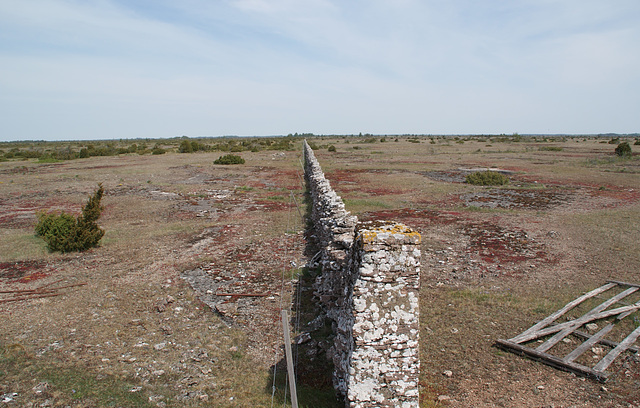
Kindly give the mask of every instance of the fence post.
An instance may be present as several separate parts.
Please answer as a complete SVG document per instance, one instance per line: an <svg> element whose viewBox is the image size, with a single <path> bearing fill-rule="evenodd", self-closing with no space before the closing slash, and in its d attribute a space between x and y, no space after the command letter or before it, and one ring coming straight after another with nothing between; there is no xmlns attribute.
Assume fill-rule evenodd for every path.
<svg viewBox="0 0 640 408"><path fill-rule="evenodd" d="M292 355L290 336L288 321L288 315L286 310L282 310L282 320L284 336L284 341L289 381L290 395L291 393L292 408L298 408L297 396L296 389L295 378Z"/></svg>

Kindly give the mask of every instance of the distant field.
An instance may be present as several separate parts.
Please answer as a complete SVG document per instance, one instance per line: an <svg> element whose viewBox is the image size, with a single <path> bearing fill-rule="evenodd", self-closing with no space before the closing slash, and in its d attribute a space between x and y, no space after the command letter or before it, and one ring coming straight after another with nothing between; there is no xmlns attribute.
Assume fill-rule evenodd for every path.
<svg viewBox="0 0 640 408"><path fill-rule="evenodd" d="M0 303L0 395L14 393L17 406L37 406L49 399L52 406L206 406L225 407L272 406L270 367L282 358L279 310L302 292L303 301L311 302L311 291L295 290L298 280L306 285L313 279L301 268L312 255L305 233L300 137L267 139L182 139L98 142L0 143L0 292L83 284L59 290L59 296ZM385 219L403 222L422 233L421 344L421 406L483 407L581 406L590 407L640 406L640 360L631 354L619 357L609 369L613 378L604 386L491 347L497 338L511 338L581 294L601 285L608 279L640 283L640 156L618 157L609 138L492 136L474 137L366 137L307 137L326 175L349 209L362 220ZM105 187L104 212L99 224L107 231L99 247L82 253L62 254L48 252L43 241L33 235L38 211L64 211L77 214L99 182ZM339 406L331 397L330 380L320 368L324 350L321 343L316 349L300 348L300 384L303 406ZM466 173L490 167L510 177L509 184L498 187L474 186L464 183ZM209 294L204 285L196 291L182 278L197 270L213 282ZM213 165L215 159L230 152L246 159L243 165ZM215 293L258 293L266 296L237 298L223 304ZM637 313L626 319L626 331L640 325ZM278 373L275 402L281 406L283 385ZM302 313L300 332L311 317ZM640 148L628 139L635 154Z"/></svg>

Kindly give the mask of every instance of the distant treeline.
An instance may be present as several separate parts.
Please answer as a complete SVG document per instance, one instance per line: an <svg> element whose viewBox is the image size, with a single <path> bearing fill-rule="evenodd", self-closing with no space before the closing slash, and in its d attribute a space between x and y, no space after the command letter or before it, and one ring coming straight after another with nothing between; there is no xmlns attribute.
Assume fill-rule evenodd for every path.
<svg viewBox="0 0 640 408"><path fill-rule="evenodd" d="M294 144L296 137L292 136L278 138L258 138L244 139L240 138L228 139L212 144L208 144L205 142L186 138L181 141L177 150L180 153L192 153L200 151L208 152L209 151L236 152L249 151L256 152L264 150L283 150L288 151L295 150Z"/></svg>
<svg viewBox="0 0 640 408"><path fill-rule="evenodd" d="M85 145L77 142L34 142L6 143L10 147L6 149L0 149L0 159L8 160L11 159L37 159L41 162L52 162L85 158L97 156L114 156L133 153L140 154L162 154L167 151L157 143L152 147L148 147L145 143L139 145L135 143L123 147L121 143L113 142L103 142L97 141Z"/></svg>
<svg viewBox="0 0 640 408"><path fill-rule="evenodd" d="M185 137L170 139L153 139L140 140L137 144L124 140L117 141L65 142L47 142L43 141L31 142L8 142L0 143L0 161L15 160L37 159L41 162L53 162L86 158L98 156L113 156L131 154L147 155L145 154L158 155L172 151L180 153L211 152L232 152L272 150L295 150L295 141L303 137L290 135L286 137L238 138L192 139Z"/></svg>
<svg viewBox="0 0 640 408"><path fill-rule="evenodd" d="M36 159L40 162L53 162L86 158L97 156L112 156L132 154L145 155L159 155L169 152L185 153L210 152L221 152L234 153L246 151L256 152L268 150L283 151L294 151L301 139L308 139L310 145L314 150L332 147L331 142L341 138L345 144L376 143L391 141L397 142L401 139L414 143L430 143L436 145L437 141L462 143L470 141L499 143L526 142L564 142L568 140L589 139L600 139L602 143L619 144L622 138L630 140L638 134L628 135L607 134L593 135L521 135L517 133L493 135L417 135L410 134L396 135L375 135L368 133L355 135L315 135L311 133L294 133L286 136L270 137L216 137L190 138L185 136L168 139L151 139L84 141L62 141L58 142L36 141L0 142L0 161ZM640 138L635 141L636 145L640 144ZM354 145L354 149L360 148Z"/></svg>

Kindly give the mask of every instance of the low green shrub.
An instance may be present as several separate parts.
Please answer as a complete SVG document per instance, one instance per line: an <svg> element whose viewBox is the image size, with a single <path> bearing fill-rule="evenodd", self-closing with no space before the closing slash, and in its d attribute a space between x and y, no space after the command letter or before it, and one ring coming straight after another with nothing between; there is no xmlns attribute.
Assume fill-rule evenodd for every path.
<svg viewBox="0 0 640 408"><path fill-rule="evenodd" d="M563 151L563 147L557 146L543 146L539 148L539 151Z"/></svg>
<svg viewBox="0 0 640 408"><path fill-rule="evenodd" d="M101 183L99 187L89 199L82 211L82 214L76 218L69 214L63 212L59 214L53 213L38 213L38 222L35 229L36 234L44 239L50 251L59 251L64 253L78 251L83 251L96 246L105 233L96 223L101 214L103 207L99 204L104 193Z"/></svg>
<svg viewBox="0 0 640 408"><path fill-rule="evenodd" d="M485 171L481 171L472 173L466 176L465 182L469 184L476 185L504 185L509 182L509 178L501 173L489 170Z"/></svg>
<svg viewBox="0 0 640 408"><path fill-rule="evenodd" d="M235 164L244 164L245 160L240 156L231 154L226 154L228 155L220 156L216 161L215 159L214 164L230 165Z"/></svg>
<svg viewBox="0 0 640 408"><path fill-rule="evenodd" d="M331 152L336 152L336 147L333 145L331 145L328 147L328 151Z"/></svg>
<svg viewBox="0 0 640 408"><path fill-rule="evenodd" d="M627 156L631 156L632 152L631 148L628 142L621 142L615 149L615 154L621 157Z"/></svg>

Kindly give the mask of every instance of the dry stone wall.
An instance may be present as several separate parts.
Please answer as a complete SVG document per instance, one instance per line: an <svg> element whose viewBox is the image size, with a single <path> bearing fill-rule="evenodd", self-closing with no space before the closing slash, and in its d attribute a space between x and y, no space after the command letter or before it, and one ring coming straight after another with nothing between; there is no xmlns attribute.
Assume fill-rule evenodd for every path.
<svg viewBox="0 0 640 408"><path fill-rule="evenodd" d="M344 204L325 178L312 150L305 141L305 175L312 201L311 218L317 243L320 247L320 263L322 270L315 284L314 293L333 323L335 338L332 354L335 368L333 385L345 397L347 407L418 407L418 378L420 365L418 352L419 322L418 296L420 265L420 235L405 225L389 222L361 223L346 211Z"/></svg>

